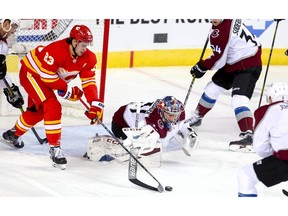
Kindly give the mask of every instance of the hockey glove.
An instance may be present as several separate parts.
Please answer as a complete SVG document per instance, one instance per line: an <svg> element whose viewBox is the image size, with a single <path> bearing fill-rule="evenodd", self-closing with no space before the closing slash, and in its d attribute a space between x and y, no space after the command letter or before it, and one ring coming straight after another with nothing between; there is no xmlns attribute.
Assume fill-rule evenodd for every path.
<svg viewBox="0 0 288 216"><path fill-rule="evenodd" d="M104 104L102 102L98 101L92 101L91 106L89 110L85 112L85 114L90 120L91 118L91 123L89 124L95 124L99 118L100 119L101 119L103 114Z"/></svg>
<svg viewBox="0 0 288 216"><path fill-rule="evenodd" d="M58 90L58 95L63 98L71 101L76 101L80 99L82 97L83 93L77 86L71 87L67 86L67 89L64 91Z"/></svg>
<svg viewBox="0 0 288 216"><path fill-rule="evenodd" d="M199 143L198 136L194 130L193 128L188 126L187 129L187 133L188 134L184 135L184 141L182 149L184 153L188 156L192 156L191 155L195 150L198 147Z"/></svg>
<svg viewBox="0 0 288 216"><path fill-rule="evenodd" d="M190 73L192 76L195 76L195 78L201 78L206 72L207 70L199 61L196 65L191 68Z"/></svg>
<svg viewBox="0 0 288 216"><path fill-rule="evenodd" d="M2 54L0 54L0 80L4 78L6 75L7 70L6 61L6 56Z"/></svg>
<svg viewBox="0 0 288 216"><path fill-rule="evenodd" d="M22 108L22 107L24 103L23 97L19 90L18 86L17 86L13 83L12 82L11 93L10 90L8 88L4 88L3 91L6 96L6 98L9 104L10 103L13 107L18 108Z"/></svg>

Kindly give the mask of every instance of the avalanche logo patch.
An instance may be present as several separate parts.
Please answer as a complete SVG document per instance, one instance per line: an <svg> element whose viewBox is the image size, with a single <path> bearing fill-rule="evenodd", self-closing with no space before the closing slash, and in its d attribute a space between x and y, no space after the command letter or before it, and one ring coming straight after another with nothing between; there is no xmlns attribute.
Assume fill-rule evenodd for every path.
<svg viewBox="0 0 288 216"><path fill-rule="evenodd" d="M258 37L259 37L273 24L274 20L272 18L272 20L254 19L247 19L243 21L248 30L253 34Z"/></svg>
<svg viewBox="0 0 288 216"><path fill-rule="evenodd" d="M214 38L218 37L219 35L219 31L220 30L216 29L212 31L214 32L211 33L211 37Z"/></svg>
<svg viewBox="0 0 288 216"><path fill-rule="evenodd" d="M164 124L162 120L160 118L158 121L158 126L161 130L162 129L164 128Z"/></svg>

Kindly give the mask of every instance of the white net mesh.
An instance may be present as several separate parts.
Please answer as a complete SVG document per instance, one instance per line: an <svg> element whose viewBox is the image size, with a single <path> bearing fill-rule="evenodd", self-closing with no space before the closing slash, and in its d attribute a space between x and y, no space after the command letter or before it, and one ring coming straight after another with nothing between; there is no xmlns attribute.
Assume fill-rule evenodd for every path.
<svg viewBox="0 0 288 216"><path fill-rule="evenodd" d="M98 87L98 92L100 87L99 86L101 75L102 52L103 46L104 24L104 20L99 19L95 20L89 19L82 20L78 19L26 19L21 21L21 29L14 35L8 39L9 48L9 55L7 56L8 76L16 85L19 85L21 93L23 94L25 101L24 109L27 105L26 101L27 99L27 95L19 82L19 63L22 57L30 50L40 45L47 45L53 41L69 37L70 30L74 25L79 24L85 25L90 28L93 34L93 45L88 48L95 53L98 61L96 67L96 80ZM59 98L63 106L63 114L75 116L82 117L85 109L80 102L72 102ZM0 94L0 115L4 116L11 115L19 115L19 111L6 102L5 94ZM68 84L72 86L76 85L81 88L80 79L77 78Z"/></svg>

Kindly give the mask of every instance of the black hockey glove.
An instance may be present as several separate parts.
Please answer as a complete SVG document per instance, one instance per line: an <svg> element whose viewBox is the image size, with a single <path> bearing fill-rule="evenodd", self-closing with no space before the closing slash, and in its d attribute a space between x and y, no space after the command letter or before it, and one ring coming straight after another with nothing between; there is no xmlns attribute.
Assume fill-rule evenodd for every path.
<svg viewBox="0 0 288 216"><path fill-rule="evenodd" d="M199 61L196 65L191 68L190 73L191 75L196 77L197 78L201 78L206 72L207 70Z"/></svg>
<svg viewBox="0 0 288 216"><path fill-rule="evenodd" d="M23 97L19 90L18 86L16 86L13 82L12 84L12 88L11 86L12 94L10 93L8 88L4 88L4 90L3 91L6 96L6 98L9 104L10 103L13 107L17 108L21 108L24 103Z"/></svg>
<svg viewBox="0 0 288 216"><path fill-rule="evenodd" d="M7 70L6 61L6 56L2 54L0 54L0 79L3 79L6 75Z"/></svg>

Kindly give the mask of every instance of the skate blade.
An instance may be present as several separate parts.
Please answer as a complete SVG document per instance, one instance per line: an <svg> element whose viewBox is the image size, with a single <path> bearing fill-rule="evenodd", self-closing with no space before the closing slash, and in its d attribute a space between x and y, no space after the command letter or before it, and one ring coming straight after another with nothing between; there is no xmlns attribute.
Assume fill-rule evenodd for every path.
<svg viewBox="0 0 288 216"><path fill-rule="evenodd" d="M243 145L230 145L229 148L230 151L238 152L247 153L255 153L255 152L252 146L251 145L247 146Z"/></svg>
<svg viewBox="0 0 288 216"><path fill-rule="evenodd" d="M52 166L56 168L60 168L61 170L65 170L66 168L66 164L57 164L53 162L52 165Z"/></svg>
<svg viewBox="0 0 288 216"><path fill-rule="evenodd" d="M22 141L21 140L20 144L16 145L12 144L6 140L1 137L0 138L0 142L6 145L16 149L23 148L24 146L24 142Z"/></svg>

